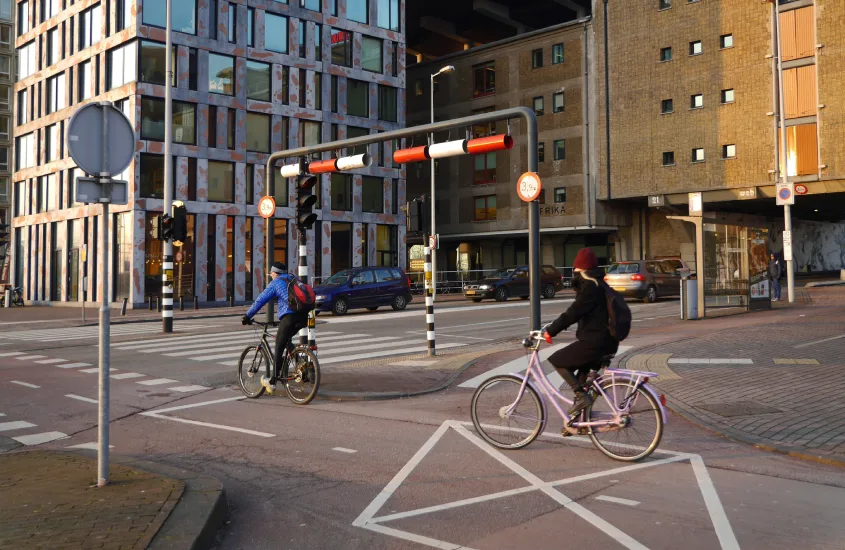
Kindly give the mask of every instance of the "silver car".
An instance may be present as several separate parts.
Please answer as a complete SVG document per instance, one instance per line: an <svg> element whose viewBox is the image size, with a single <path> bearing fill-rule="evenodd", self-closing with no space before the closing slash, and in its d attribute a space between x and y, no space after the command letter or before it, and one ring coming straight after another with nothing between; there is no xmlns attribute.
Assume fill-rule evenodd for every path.
<svg viewBox="0 0 845 550"><path fill-rule="evenodd" d="M641 299L646 303L654 303L659 297L672 296L678 296L680 292L680 282L682 273L671 260L641 260L635 261L614 263L608 267L605 279L608 285L625 297Z"/></svg>

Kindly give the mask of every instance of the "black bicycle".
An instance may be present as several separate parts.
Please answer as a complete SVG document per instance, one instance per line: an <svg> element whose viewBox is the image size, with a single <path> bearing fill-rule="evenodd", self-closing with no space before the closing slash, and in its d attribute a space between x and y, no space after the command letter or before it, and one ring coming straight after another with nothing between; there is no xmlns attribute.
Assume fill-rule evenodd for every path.
<svg viewBox="0 0 845 550"><path fill-rule="evenodd" d="M318 361L311 348L306 345L289 345L282 362L281 372L276 382L283 384L289 398L296 404L303 405L310 403L318 392L320 380L320 369ZM277 326L277 323L264 323L253 321L254 325L262 328L259 344L246 347L240 358L238 366L238 378L241 391L249 398L257 398L264 394L266 389L261 382L262 373L271 378L275 365L274 353L267 339L273 337L268 328Z"/></svg>

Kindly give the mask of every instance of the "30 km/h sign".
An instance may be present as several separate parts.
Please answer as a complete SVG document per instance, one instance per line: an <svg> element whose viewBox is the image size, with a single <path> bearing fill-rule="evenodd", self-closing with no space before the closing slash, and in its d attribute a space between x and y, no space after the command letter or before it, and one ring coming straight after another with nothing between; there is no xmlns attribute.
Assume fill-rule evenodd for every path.
<svg viewBox="0 0 845 550"><path fill-rule="evenodd" d="M265 196L260 199L258 206L258 211L261 217L265 218L265 219L273 217L275 213L276 207L275 199L271 196Z"/></svg>
<svg viewBox="0 0 845 550"><path fill-rule="evenodd" d="M525 172L519 179L517 185L517 192L521 200L525 202L531 202L537 199L540 195L542 191L542 186L540 177L535 172Z"/></svg>

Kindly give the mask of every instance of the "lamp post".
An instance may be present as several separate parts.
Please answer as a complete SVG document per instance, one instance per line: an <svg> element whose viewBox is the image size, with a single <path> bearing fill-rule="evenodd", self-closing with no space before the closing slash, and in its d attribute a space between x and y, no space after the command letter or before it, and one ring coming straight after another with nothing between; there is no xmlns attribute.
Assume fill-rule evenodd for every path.
<svg viewBox="0 0 845 550"><path fill-rule="evenodd" d="M431 198L431 235L437 240L435 217L435 159L432 157L430 166L431 176L431 188L430 192ZM431 123L435 123L434 116L434 79L441 74L451 73L455 70L454 66L450 65L444 67L430 76L430 91ZM439 246L439 241L431 252L432 264L432 300L436 295L436 278L437 268L436 251ZM429 144L434 145L434 134L431 132ZM430 244L424 242L424 246Z"/></svg>

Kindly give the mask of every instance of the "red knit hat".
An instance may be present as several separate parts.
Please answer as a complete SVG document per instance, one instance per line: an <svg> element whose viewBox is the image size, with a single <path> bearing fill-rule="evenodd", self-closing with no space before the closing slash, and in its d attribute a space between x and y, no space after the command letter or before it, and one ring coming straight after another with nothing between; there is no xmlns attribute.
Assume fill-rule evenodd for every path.
<svg viewBox="0 0 845 550"><path fill-rule="evenodd" d="M592 269L598 267L598 262L594 251L590 248L582 248L577 255L574 262L574 268L585 270Z"/></svg>

